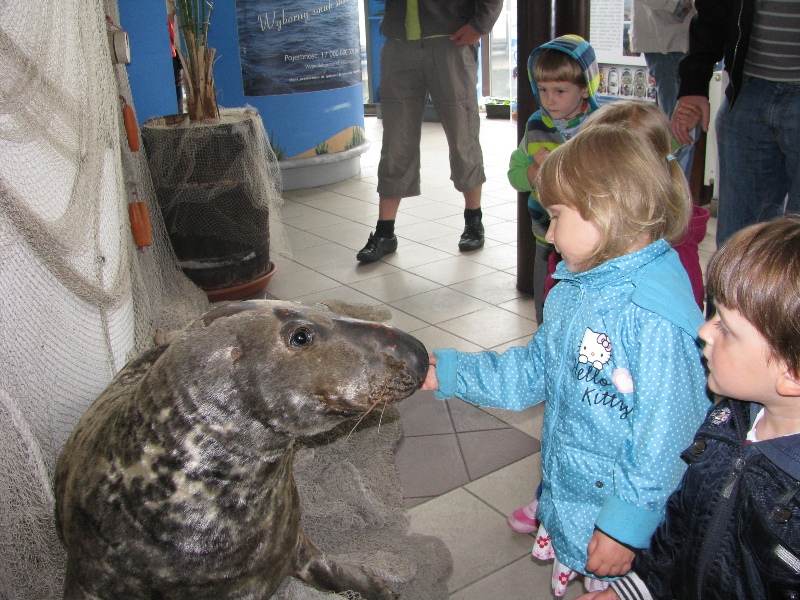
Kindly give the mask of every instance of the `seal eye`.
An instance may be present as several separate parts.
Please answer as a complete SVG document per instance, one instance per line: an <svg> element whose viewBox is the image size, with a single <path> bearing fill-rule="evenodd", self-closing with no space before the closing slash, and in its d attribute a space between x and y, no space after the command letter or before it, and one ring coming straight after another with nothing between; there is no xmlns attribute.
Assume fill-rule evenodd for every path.
<svg viewBox="0 0 800 600"><path fill-rule="evenodd" d="M290 341L291 346L299 348L305 347L313 343L314 337L312 331L305 327L299 327L290 334L289 343Z"/></svg>

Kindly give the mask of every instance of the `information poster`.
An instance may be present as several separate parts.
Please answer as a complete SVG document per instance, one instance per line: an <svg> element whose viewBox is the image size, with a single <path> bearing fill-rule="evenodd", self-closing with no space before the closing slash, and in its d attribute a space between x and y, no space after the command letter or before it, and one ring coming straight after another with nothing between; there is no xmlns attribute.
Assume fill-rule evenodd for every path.
<svg viewBox="0 0 800 600"><path fill-rule="evenodd" d="M600 2L592 2L590 9L590 41L596 53L598 61L602 63L625 64L637 66L644 66L645 62L642 56L631 51L629 39L631 5L633 0L604 0Z"/></svg>
<svg viewBox="0 0 800 600"><path fill-rule="evenodd" d="M649 75L644 57L631 51L629 39L631 6L632 0L604 0L600 2L592 2L590 10L590 41L596 53L600 69L600 82L596 98L599 104L619 99L636 99L655 102L656 96L654 81Z"/></svg>
<svg viewBox="0 0 800 600"><path fill-rule="evenodd" d="M253 0L236 0L236 7L240 62L245 96L266 96L330 90L356 85L361 82L361 58L359 29L358 0Z"/></svg>

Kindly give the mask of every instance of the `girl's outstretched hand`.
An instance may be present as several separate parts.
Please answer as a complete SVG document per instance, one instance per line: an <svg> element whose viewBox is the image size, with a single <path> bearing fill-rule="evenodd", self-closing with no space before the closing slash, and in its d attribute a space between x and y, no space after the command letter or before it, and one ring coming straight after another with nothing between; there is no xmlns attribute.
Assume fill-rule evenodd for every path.
<svg viewBox="0 0 800 600"><path fill-rule="evenodd" d="M422 390L436 390L439 388L438 381L436 377L436 356L433 354L429 354L429 367L425 378L420 388Z"/></svg>
<svg viewBox="0 0 800 600"><path fill-rule="evenodd" d="M588 546L588 559L585 567L586 571L599 577L621 576L630 571L635 554L630 550L599 530L595 530Z"/></svg>

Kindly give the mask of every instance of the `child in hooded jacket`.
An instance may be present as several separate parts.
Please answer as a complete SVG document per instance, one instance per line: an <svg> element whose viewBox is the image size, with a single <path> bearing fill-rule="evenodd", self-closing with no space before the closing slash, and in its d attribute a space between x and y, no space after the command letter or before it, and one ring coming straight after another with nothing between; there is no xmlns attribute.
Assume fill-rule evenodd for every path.
<svg viewBox="0 0 800 600"><path fill-rule="evenodd" d="M603 590L611 579L629 572L635 548L644 548L663 517L665 503L686 468L675 448L685 447L709 407L696 333L703 320L676 252L669 247L683 235L692 209L685 177L641 137L623 126L602 124L587 130L556 149L544 160L537 179L538 197L551 219L546 238L563 257L554 276L562 281L548 294L543 323L527 346L496 352L465 353L450 349L435 349L423 389L434 389L439 400L455 396L477 405L518 410L545 401L541 456L543 477L537 516L540 521L533 552L538 559L554 559L552 585L557 596L563 595L568 581L583 574L586 590Z"/></svg>
<svg viewBox="0 0 800 600"><path fill-rule="evenodd" d="M594 50L588 42L576 35L565 35L544 44L532 52L528 60L528 73L533 93L541 108L528 119L525 133L518 148L511 155L508 176L511 185L520 192L531 192L528 201L536 247L534 262L534 301L539 325L542 320L547 261L553 247L544 239L548 224L547 212L537 200L534 185L535 178L544 159L551 151L575 136L590 113L599 107L594 97L599 85L599 70Z"/></svg>

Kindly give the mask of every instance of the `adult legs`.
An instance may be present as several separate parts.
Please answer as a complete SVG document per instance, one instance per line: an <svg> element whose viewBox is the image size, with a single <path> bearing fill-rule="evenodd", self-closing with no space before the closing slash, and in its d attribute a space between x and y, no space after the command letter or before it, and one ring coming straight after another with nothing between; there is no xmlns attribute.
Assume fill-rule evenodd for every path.
<svg viewBox="0 0 800 600"><path fill-rule="evenodd" d="M800 213L800 83L783 83L777 85L772 105L768 114L771 128L774 132L777 145L785 158L785 171L788 187L788 194L786 200L785 213Z"/></svg>
<svg viewBox="0 0 800 600"><path fill-rule="evenodd" d="M396 250L398 241L394 233L394 223L402 198L420 194L420 147L421 129L427 102L427 90L422 64L422 48L421 43L387 39L381 54L381 80L379 90L382 106L383 136L378 173L379 219L375 234L370 234L367 244L357 255L358 261L373 262Z"/></svg>
<svg viewBox="0 0 800 600"><path fill-rule="evenodd" d="M644 53L649 73L653 76L656 83L657 99L659 105L670 119L677 103L677 96L680 80L678 73L678 64L685 54L680 52L670 52L666 53ZM694 153L694 145L680 148L676 157L687 179L690 179ZM695 130L695 140L699 132Z"/></svg>
<svg viewBox="0 0 800 600"><path fill-rule="evenodd" d="M484 245L484 234L480 210L482 185L485 180L482 152L479 139L480 120L477 102L477 48L473 46L456 46L448 38L425 40L425 62L426 78L433 103L439 115L448 141L451 178L457 190L465 196L465 227L458 246L463 251L476 250Z"/></svg>
<svg viewBox="0 0 800 600"><path fill-rule="evenodd" d="M725 98L717 114L716 125L720 171L719 201L716 238L718 247L738 230L751 224L767 220L784 213L788 193L788 210L797 210L800 206L798 186L798 154L797 142L800 131L798 112L800 108L800 85L781 84L746 76L733 108Z"/></svg>

